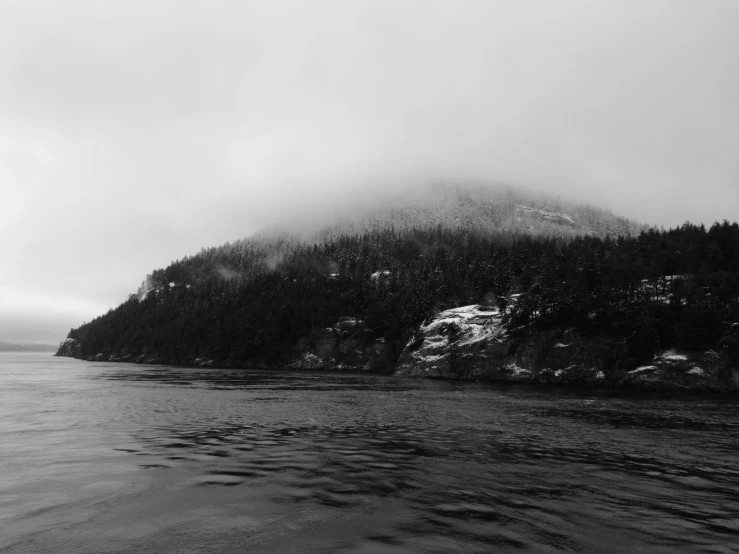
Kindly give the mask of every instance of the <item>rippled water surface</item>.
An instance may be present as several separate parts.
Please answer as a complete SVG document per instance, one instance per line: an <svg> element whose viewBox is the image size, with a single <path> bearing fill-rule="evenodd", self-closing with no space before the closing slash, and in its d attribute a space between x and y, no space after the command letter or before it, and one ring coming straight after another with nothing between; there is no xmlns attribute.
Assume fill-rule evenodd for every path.
<svg viewBox="0 0 739 554"><path fill-rule="evenodd" d="M346 552L350 553L451 552L739 552L739 401L735 398L609 397L595 393L525 387L405 380L388 377L205 370L85 362L36 354L0 354L0 552Z"/></svg>

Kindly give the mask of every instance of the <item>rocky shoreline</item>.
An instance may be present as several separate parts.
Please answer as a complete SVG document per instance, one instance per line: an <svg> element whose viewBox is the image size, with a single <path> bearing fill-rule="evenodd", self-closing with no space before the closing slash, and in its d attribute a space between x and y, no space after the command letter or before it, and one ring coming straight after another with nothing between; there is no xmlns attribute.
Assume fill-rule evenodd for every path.
<svg viewBox="0 0 739 554"><path fill-rule="evenodd" d="M393 374L399 377L520 383L553 386L570 386L614 390L641 390L655 392L712 393L739 394L739 368L726 368L718 354L712 351L686 351L671 349L656 353L651 361L640 365L617 363L615 339L607 335L583 336L573 329L556 329L512 336L504 331L498 310L476 305L445 310L422 324L399 354L393 355L392 346L382 339L367 339L362 322L345 317L331 328L321 329L299 341L289 362L276 364L257 359L245 366L249 368L355 372ZM202 357L190 359L166 360L156 355L98 354L83 356L82 344L73 339L66 339L55 355L97 361L174 365L194 367L231 367L228 361Z"/></svg>
<svg viewBox="0 0 739 554"><path fill-rule="evenodd" d="M396 374L411 377L442 379L480 380L578 386L608 389L639 389L655 391L715 392L728 393L739 392L739 367L727 371L718 355L714 352L667 350L656 353L651 361L640 365L617 363L615 338L605 335L583 336L573 329L556 329L512 336L504 331L498 311L474 305L441 312L421 326L414 338L404 350L398 362Z"/></svg>

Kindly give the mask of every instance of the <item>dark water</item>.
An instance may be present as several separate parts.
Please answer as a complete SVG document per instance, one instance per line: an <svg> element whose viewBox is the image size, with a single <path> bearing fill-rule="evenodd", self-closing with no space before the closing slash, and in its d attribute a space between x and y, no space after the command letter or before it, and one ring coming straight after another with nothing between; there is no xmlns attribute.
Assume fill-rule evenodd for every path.
<svg viewBox="0 0 739 554"><path fill-rule="evenodd" d="M373 376L286 374L182 369L85 362L33 354L2 354L0 358L0 552L318 552L325 553L466 552L739 552L739 400L729 399L610 398L593 393L519 387L415 381Z"/></svg>

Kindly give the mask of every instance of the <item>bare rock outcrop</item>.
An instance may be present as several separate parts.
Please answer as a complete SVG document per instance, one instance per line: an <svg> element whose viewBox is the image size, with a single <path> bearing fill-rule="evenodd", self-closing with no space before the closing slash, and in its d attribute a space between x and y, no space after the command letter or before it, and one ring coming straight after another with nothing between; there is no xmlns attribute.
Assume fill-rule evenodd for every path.
<svg viewBox="0 0 739 554"><path fill-rule="evenodd" d="M367 371L377 373L387 373L390 365L385 341L381 338L375 339L369 338L361 320L346 317L339 320L334 326L314 331L310 337L305 337L299 340L295 348L295 355L292 361L286 366L292 369L311 370Z"/></svg>
<svg viewBox="0 0 739 554"><path fill-rule="evenodd" d="M441 379L484 380L559 385L569 385L662 391L731 391L739 389L739 369L728 370L715 352L669 350L658 353L649 364L636 367L624 358L615 337L607 335L584 336L572 329L554 329L513 336L505 332L498 310L478 305L471 305L443 311L421 325L400 356L395 374L401 376Z"/></svg>
<svg viewBox="0 0 739 554"><path fill-rule="evenodd" d="M68 338L61 343L58 350L54 355L56 356L67 357L79 358L82 354L81 345L76 339Z"/></svg>

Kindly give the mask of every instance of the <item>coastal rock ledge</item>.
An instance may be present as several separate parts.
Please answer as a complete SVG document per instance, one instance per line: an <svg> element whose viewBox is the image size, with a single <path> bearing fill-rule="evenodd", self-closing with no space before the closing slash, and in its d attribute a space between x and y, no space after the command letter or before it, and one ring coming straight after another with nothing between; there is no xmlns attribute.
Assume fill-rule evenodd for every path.
<svg viewBox="0 0 739 554"><path fill-rule="evenodd" d="M62 342L56 355L95 361L174 365L196 367L236 367L274 369L392 373L400 377L459 380L480 380L550 385L579 386L617 390L628 389L662 392L711 393L739 393L739 367L729 367L719 354L713 351L664 350L640 359L631 359L624 350L624 342L608 334L584 335L573 329L551 329L533 332L522 330L515 333L506 332L498 309L481 305L469 305L440 312L419 327L398 355L393 353L392 346L381 338L373 339L368 336L363 322L352 318L343 318L330 328L314 330L310 336L301 338L285 361L278 363L255 360L241 366L232 366L228 361L203 357L191 359L164 359L155 353L101 352L87 353L79 341L69 338Z"/></svg>
<svg viewBox="0 0 739 554"><path fill-rule="evenodd" d="M81 344L76 339L68 338L61 343L55 355L56 356L78 358L82 358L82 351Z"/></svg>
<svg viewBox="0 0 739 554"><path fill-rule="evenodd" d="M553 329L514 336L505 332L498 310L479 305L471 305L443 311L423 323L400 355L395 374L399 376L436 379L482 380L541 384L586 386L601 388L696 392L739 392L739 368L726 368L716 352L666 350L656 354L650 362L639 365L633 360L618 361L618 346L615 338L608 335L583 336L573 329Z"/></svg>

